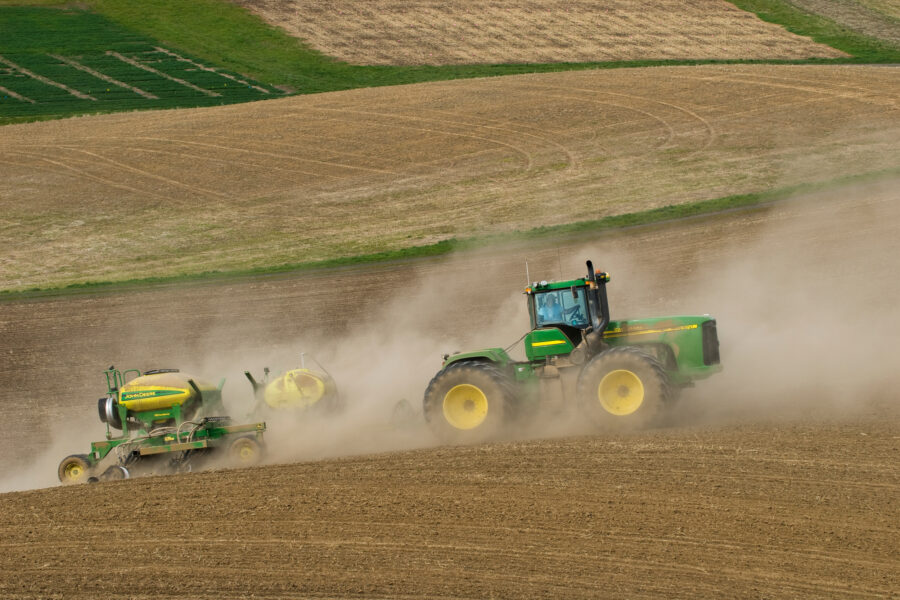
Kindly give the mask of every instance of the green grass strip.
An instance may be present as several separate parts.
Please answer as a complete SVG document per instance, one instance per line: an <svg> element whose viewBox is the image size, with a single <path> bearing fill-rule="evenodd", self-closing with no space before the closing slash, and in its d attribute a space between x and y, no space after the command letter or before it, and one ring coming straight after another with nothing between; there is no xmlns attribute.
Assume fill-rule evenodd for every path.
<svg viewBox="0 0 900 600"><path fill-rule="evenodd" d="M524 231L517 231L458 239L452 238L432 244L368 254L305 262L268 266L245 270L217 271L117 281L96 281L73 284L63 287L33 288L26 290L0 291L0 302L17 301L35 298L136 290L161 285L211 283L274 275L432 257L508 243L527 241L536 242L582 235L593 237L634 227L661 225L696 218L709 217L736 211L759 209L806 194L852 184L872 182L888 177L900 176L900 168L844 177L824 182L801 184L784 188L661 207L639 212L608 216L600 219L550 226L543 226Z"/></svg>
<svg viewBox="0 0 900 600"><path fill-rule="evenodd" d="M825 17L809 13L786 2L778 0L729 0L740 9L755 14L762 20L783 26L790 32L810 38L817 42L830 46L851 55L852 59L845 61L856 63L900 63L900 49L887 42L852 30L836 22Z"/></svg>

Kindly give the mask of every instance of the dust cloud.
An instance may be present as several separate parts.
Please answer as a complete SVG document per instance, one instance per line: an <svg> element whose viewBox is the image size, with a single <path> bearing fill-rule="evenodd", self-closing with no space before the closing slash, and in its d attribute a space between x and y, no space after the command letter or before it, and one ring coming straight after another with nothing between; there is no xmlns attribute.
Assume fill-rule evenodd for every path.
<svg viewBox="0 0 900 600"><path fill-rule="evenodd" d="M770 223L755 242L745 243L710 262L685 297L699 306L701 301L718 317L724 372L697 387L696 403L684 417L696 419L813 419L896 415L900 404L897 341L900 337L900 280L900 180L894 179L799 198L773 209Z"/></svg>
<svg viewBox="0 0 900 600"><path fill-rule="evenodd" d="M366 453L377 453L432 446L438 443L421 415L422 396L431 378L440 370L443 354L481 347L508 346L527 330L527 314L520 290L524 281L524 267L514 288L496 289L493 282L503 278L506 265L484 257L461 256L444 259L436 269L423 269L398 285L389 296L352 320L346 330L323 335L320 331L268 355L268 361L253 357L251 371L257 377L265 366L272 368L272 375L300 366L302 352L307 363L319 363L335 380L345 408L333 415L262 411L267 423L267 453L269 462L309 460ZM250 409L251 395L241 391L225 398L240 412ZM240 371L234 363L205 363L204 370L230 371L233 379ZM246 356L237 358L242 369L247 366Z"/></svg>
<svg viewBox="0 0 900 600"><path fill-rule="evenodd" d="M777 420L837 419L897 413L900 378L895 347L900 335L900 280L900 179L891 179L797 197L766 208L599 235L586 243L587 234L529 245L511 245L401 265L387 287L362 287L349 305L329 314L324 307L340 294L323 294L318 304L301 307L307 313L330 315L297 336L270 326L262 338L250 334L261 326L255 322L243 328L228 316L229 306L205 306L204 319L212 324L199 340L193 337L190 357L175 364L214 381L226 375L225 404L237 422L262 417L267 421L267 462L280 463L426 447L438 444L421 417L421 396L445 353L487 347L509 347L513 357L522 357L520 338L529 327L523 292L526 259L531 280L579 277L585 272L585 258L613 275L609 289L612 318L621 319L682 314L712 314L718 321L724 371L686 390L670 415L667 427L712 427ZM338 415L318 417L289 413L254 415L252 391L242 374L246 368L259 377L265 365L274 373L299 366L302 352L332 374L347 407ZM56 466L64 455L86 451L102 428L92 406L84 405L75 425L53 433L52 444L36 455L31 465L0 481L0 492L55 485ZM513 429L511 435L534 438L596 433L574 409L558 413L543 411L526 427ZM394 414L400 400L406 400L413 414Z"/></svg>
<svg viewBox="0 0 900 600"><path fill-rule="evenodd" d="M420 416L400 427L390 421L393 405L403 398L419 411L423 392L445 352L514 344L510 354L522 358L522 345L516 341L527 329L527 314L522 293L527 258L532 280L580 277L586 257L615 275L609 291L614 319L681 314L711 314L718 319L724 371L685 390L663 426L710 426L778 420L854 418L887 410L896 414L898 375L894 347L900 336L900 312L894 304L900 290L900 203L898 181L891 180L798 197L772 207L683 226L666 226L616 235L587 246L569 240L555 247L506 248L500 253L456 257L423 274L337 341L317 340L309 344L328 365L348 400L348 412L326 423L290 423L283 435L273 430L273 459L283 461L398 450L436 444ZM593 433L592 427L572 408L561 412L546 411L513 429L511 436L550 437Z"/></svg>
<svg viewBox="0 0 900 600"><path fill-rule="evenodd" d="M57 469L61 461L69 455L86 453L92 440L101 439L96 434L101 432L103 427L96 418L96 410L87 410L67 423L65 427L54 428L52 435L41 438L41 451L33 453L26 468L17 469L0 479L0 493L48 487L58 485ZM93 436L88 432L96 432Z"/></svg>

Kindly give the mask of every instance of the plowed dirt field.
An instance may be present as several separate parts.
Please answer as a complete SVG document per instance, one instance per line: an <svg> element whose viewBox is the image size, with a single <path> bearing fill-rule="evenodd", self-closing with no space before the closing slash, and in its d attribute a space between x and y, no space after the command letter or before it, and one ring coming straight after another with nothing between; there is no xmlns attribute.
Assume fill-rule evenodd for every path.
<svg viewBox="0 0 900 600"><path fill-rule="evenodd" d="M504 444L467 448L426 450L323 462L120 482L0 495L0 598L597 598L748 597L771 598L892 598L900 585L897 535L900 512L897 458L900 430L896 420L793 426L745 427Z"/></svg>
<svg viewBox="0 0 900 600"><path fill-rule="evenodd" d="M635 598L645 597L896 598L900 583L900 381L896 366L900 207L895 179L835 190L760 209L535 246L513 246L441 259L229 282L2 304L0 395L4 490L52 485L57 461L103 435L93 399L103 393L101 370L114 361L119 367L177 366L215 376L227 373L226 403L238 417L250 392L239 370L280 362L294 365L301 350L311 351L334 372L351 408L334 422L297 423L283 417L269 420L270 466L0 494L0 598L190 597ZM443 351L513 343L527 326L519 291L524 283L524 257L533 279L580 273L588 256L613 273L611 304L615 317L709 311L718 317L725 371L684 396L664 428L630 434L593 431L572 413L546 414L528 429L511 431L508 441L468 448L438 448L422 425L390 426L387 421L394 399L418 400Z"/></svg>

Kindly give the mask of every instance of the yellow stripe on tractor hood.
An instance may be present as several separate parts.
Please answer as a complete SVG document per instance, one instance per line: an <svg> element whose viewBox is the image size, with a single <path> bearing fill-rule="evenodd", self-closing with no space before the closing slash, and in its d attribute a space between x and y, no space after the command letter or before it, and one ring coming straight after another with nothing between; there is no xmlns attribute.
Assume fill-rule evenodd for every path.
<svg viewBox="0 0 900 600"><path fill-rule="evenodd" d="M531 346L536 347L556 345L565 344L568 342L565 340L548 340L550 341L532 342Z"/></svg>

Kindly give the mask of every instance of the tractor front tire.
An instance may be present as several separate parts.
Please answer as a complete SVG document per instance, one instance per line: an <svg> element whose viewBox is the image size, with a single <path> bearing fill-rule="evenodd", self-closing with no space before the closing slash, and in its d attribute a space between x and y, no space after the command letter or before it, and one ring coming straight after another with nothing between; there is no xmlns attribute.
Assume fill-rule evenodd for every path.
<svg viewBox="0 0 900 600"><path fill-rule="evenodd" d="M76 455L71 455L62 460L58 468L58 477L61 483L67 485L86 482L91 473L93 466L88 455L78 454Z"/></svg>
<svg viewBox="0 0 900 600"><path fill-rule="evenodd" d="M620 429L633 429L647 426L653 423L664 406L670 402L672 391L668 376L662 366L656 358L637 348L631 347L616 347L596 355L584 368L579 377L577 391L578 402L583 411L599 426Z"/></svg>
<svg viewBox="0 0 900 600"><path fill-rule="evenodd" d="M509 377L493 363L478 361L458 361L440 371L430 382L425 392L423 404L425 418L433 432L441 441L449 443L472 443L484 441L496 436L510 412L515 393Z"/></svg>

